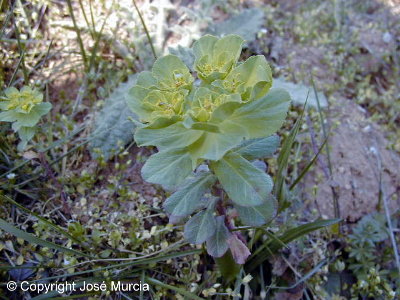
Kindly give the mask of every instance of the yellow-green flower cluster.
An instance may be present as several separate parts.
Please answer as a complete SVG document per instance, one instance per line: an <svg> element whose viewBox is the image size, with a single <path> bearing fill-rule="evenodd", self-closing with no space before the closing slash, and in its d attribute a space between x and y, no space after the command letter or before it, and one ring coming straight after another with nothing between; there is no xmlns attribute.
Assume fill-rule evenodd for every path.
<svg viewBox="0 0 400 300"><path fill-rule="evenodd" d="M144 71L139 74L135 85L130 90L127 99L127 104L136 115L141 123L135 134L135 139L138 145L153 145L161 149L168 149L186 146L195 167L203 159L218 160L228 151L239 144L242 140L263 137L273 133L279 128L285 117L289 101L287 93L277 91L267 96L272 84L272 76L270 68L264 56L253 56L242 62L238 62L244 40L236 35L227 35L221 39L207 34L194 43L192 50L195 58L193 68L198 78L197 80L186 65L177 56L169 55L157 59L151 71Z"/></svg>
<svg viewBox="0 0 400 300"><path fill-rule="evenodd" d="M47 102L43 102L43 95L38 91L27 86L24 86L21 90L11 87L4 91L4 96L0 97L0 122L8 122L12 123L12 129L19 134L21 141L18 146L19 150L23 150L26 146L29 140L31 140L36 130L36 126L42 116L48 113L53 105Z"/></svg>
<svg viewBox="0 0 400 300"><path fill-rule="evenodd" d="M0 109L6 111L10 110L14 110L21 113L30 113L33 107L43 101L43 95L38 91L27 86L24 86L20 91L12 86L4 91L5 97L0 97Z"/></svg>
<svg viewBox="0 0 400 300"><path fill-rule="evenodd" d="M193 45L193 52L195 56L194 69L201 81L198 85L194 84L194 79L187 66L177 57L173 55L164 56L156 61L151 72L146 71L139 74L136 85L132 88L127 102L130 107L139 117L142 122L149 124L160 118L172 118L183 119L190 116L199 122L207 122L216 108L227 102L245 102L258 99L267 93L272 84L272 76L268 64L263 56L255 56L240 64L238 62L244 40L236 35L229 35L220 39L210 35L205 35Z"/></svg>

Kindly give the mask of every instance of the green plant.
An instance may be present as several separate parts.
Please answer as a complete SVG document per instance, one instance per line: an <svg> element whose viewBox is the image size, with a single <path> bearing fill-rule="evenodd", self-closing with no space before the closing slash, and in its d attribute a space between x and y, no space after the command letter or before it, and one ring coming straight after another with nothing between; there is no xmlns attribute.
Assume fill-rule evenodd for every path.
<svg viewBox="0 0 400 300"><path fill-rule="evenodd" d="M122 83L115 88L115 89L105 100L104 106L95 120L93 131L91 135L90 146L92 156L96 158L103 155L105 160L107 160L115 154L119 149L121 145L123 146L129 143L133 138L132 132L134 128L134 124L128 120L131 118L135 118L135 116L126 106L125 95L130 86L136 81L136 75L131 75L126 83Z"/></svg>
<svg viewBox="0 0 400 300"><path fill-rule="evenodd" d="M378 243L382 242L388 238L388 233L383 216L378 214L374 216L368 215L360 220L353 230L353 233L348 236L350 265L349 268L361 279L365 280L370 270L376 266L376 255L378 250L376 248Z"/></svg>
<svg viewBox="0 0 400 300"><path fill-rule="evenodd" d="M12 122L12 128L16 133L17 131L21 141L18 146L18 150L20 151L24 150L28 143L33 137L37 128L37 124L42 116L48 113L52 107L51 103L43 102L43 94L25 85L20 91L13 87L7 88L4 92L5 96L0 97L0 121L7 122Z"/></svg>
<svg viewBox="0 0 400 300"><path fill-rule="evenodd" d="M374 297L374 299L394 299L396 293L392 290L391 281L394 281L387 267L382 270L381 266L386 265L388 260L388 255L390 258L390 248L386 251L382 251L383 244L389 237L388 231L385 223L386 221L385 216L381 214L375 214L373 215L367 215L362 218L353 229L353 233L349 235L347 240L348 244L349 259L348 260L350 270L352 270L357 279L356 283L352 285L351 292L355 300L360 294L364 297Z"/></svg>
<svg viewBox="0 0 400 300"><path fill-rule="evenodd" d="M187 67L177 56L169 55L160 58L155 62L151 72L145 71L139 74L136 85L130 90L127 102L132 111L137 114L140 120L135 133L135 140L139 146L156 146L159 151L148 159L142 169L142 176L148 182L160 184L165 188L175 191L162 205L170 216L170 223L177 223L194 214L185 225L184 234L189 243L198 244L206 243L208 253L215 257L222 257L229 248L237 264L243 264L250 253L244 242L244 238L235 230L234 221L237 215L243 224L251 226L263 225L275 216L277 203L271 193L273 186L272 179L266 173L266 166L260 159L271 156L279 144L279 138L271 135L279 129L285 118L291 98L286 91L279 89L270 89L272 82L272 75L268 64L263 56L253 56L242 63L238 62L244 40L236 35L228 35L220 39L210 35L206 35L193 44L193 50L195 57L194 68L200 80L195 80Z"/></svg>

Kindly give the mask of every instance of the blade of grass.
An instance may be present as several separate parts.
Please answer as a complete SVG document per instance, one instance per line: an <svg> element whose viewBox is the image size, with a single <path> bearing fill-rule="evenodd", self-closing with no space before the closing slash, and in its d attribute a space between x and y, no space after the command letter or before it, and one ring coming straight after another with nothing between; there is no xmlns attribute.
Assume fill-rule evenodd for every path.
<svg viewBox="0 0 400 300"><path fill-rule="evenodd" d="M75 250L63 247L52 242L47 241L37 237L32 234L29 233L21 230L12 225L1 218L0 219L0 229L1 229L9 233L30 243L39 245L45 247L60 251L66 253L74 255L77 255L81 257L88 257L92 258L92 256L88 254Z"/></svg>
<svg viewBox="0 0 400 300"><path fill-rule="evenodd" d="M288 136L283 143L282 148L277 159L279 168L275 177L274 195L275 195L278 201L278 213L285 209L287 204L285 197L285 182L288 165L290 153L300 128L308 98L308 94L301 114L294 125Z"/></svg>
<svg viewBox="0 0 400 300"><path fill-rule="evenodd" d="M325 119L324 119L318 95L313 77L314 76L311 76L311 80L314 92L317 102L317 106L323 133L323 137L326 141L328 137L327 131L325 127ZM333 197L333 201L334 213L335 218L340 218L340 214L339 197L336 188L332 185L331 184L331 189ZM330 173L330 178L332 178L333 174L333 172L330 154L329 146L329 142L327 141L325 149L326 149L329 173ZM338 234L341 233L341 224L339 223L338 222L336 230Z"/></svg>
<svg viewBox="0 0 400 300"><path fill-rule="evenodd" d="M94 39L94 36L95 28L91 28L91 24L90 24L88 19L83 5L82 0L78 0L81 11L87 25L92 38Z"/></svg>
<svg viewBox="0 0 400 300"><path fill-rule="evenodd" d="M43 278L30 281L31 283L41 281L47 280L51 280L76 276L92 273L100 272L117 268L133 267L134 266L148 265L171 259L182 257L189 255L198 254L203 251L200 249L196 249L194 250L182 251L155 257L151 258L139 259L134 261L123 263L109 265L104 267L71 273L67 273L60 275Z"/></svg>
<svg viewBox="0 0 400 300"><path fill-rule="evenodd" d="M288 190L292 190L300 181L303 178L314 163L323 149L328 139L327 137L321 146L318 151L307 165L300 174L291 185Z"/></svg>
<svg viewBox="0 0 400 300"><path fill-rule="evenodd" d="M25 55L25 50L22 55L21 55L19 59L16 67L14 71L8 84L8 87L11 87L13 84L17 73L23 60Z"/></svg>
<svg viewBox="0 0 400 300"><path fill-rule="evenodd" d="M293 285L285 287L277 286L266 286L270 289L275 289L286 290L293 289L299 285L300 284L306 281L310 278L316 273L325 265L327 264L328 260L329 259L324 259L319 263L310 271L293 284Z"/></svg>
<svg viewBox="0 0 400 300"><path fill-rule="evenodd" d="M204 300L204 298L202 298L194 294L180 288L175 287L171 285L161 282L153 278L147 277L146 275L145 279L147 283L155 285L174 291L177 292L182 295L190 299L197 300Z"/></svg>
<svg viewBox="0 0 400 300"><path fill-rule="evenodd" d="M38 63L31 69L35 70L39 68L43 65L45 64L49 57L50 50L52 46L53 42L53 40L51 40L45 56L43 59L44 60L38 61Z"/></svg>
<svg viewBox="0 0 400 300"><path fill-rule="evenodd" d="M19 7L19 12L23 18L19 19L23 22L21 23L25 23L25 30L30 34L28 35L32 38L34 38L30 24L33 23L31 17L30 19L30 15L28 15L25 9L25 5L22 4L21 0L17 0L16 2L18 3Z"/></svg>
<svg viewBox="0 0 400 300"><path fill-rule="evenodd" d="M78 43L80 48L83 61L84 65L86 71L91 71L87 69L88 67L87 59L85 50L83 44L82 38L81 37L80 30L77 25L74 14L71 2L71 0L67 0L68 7L69 11L77 37Z"/></svg>
<svg viewBox="0 0 400 300"><path fill-rule="evenodd" d="M156 60L157 58L157 57L155 49L153 44L148 30L145 22L142 16L142 15L139 10L135 0L132 0L135 8L138 14L143 27L146 34L148 40L150 44L153 55Z"/></svg>
<svg viewBox="0 0 400 300"><path fill-rule="evenodd" d="M93 29L95 32L96 28L94 18L93 10L92 5L92 0L89 0L89 7L91 19Z"/></svg>
<svg viewBox="0 0 400 300"><path fill-rule="evenodd" d="M85 129L85 127L80 127L74 131L68 136L53 143L48 147L42 150L41 152L46 152L58 146L59 146L68 141L74 136L79 133ZM25 165L31 161L32 160L26 160L17 166L13 168L2 174L0 174L0 179L17 170Z"/></svg>
<svg viewBox="0 0 400 300"><path fill-rule="evenodd" d="M144 282L145 282L145 275L146 277L144 269L141 273L141 281ZM144 290L140 289L139 299L142 300L143 300L143 291Z"/></svg>
<svg viewBox="0 0 400 300"><path fill-rule="evenodd" d="M13 200L7 196L3 195L0 194L0 198L14 205L25 212L33 216L52 228L59 233L79 244L81 245L81 241L77 239L71 235L66 231L60 227L54 224L43 217L26 208L20 204Z"/></svg>
<svg viewBox="0 0 400 300"><path fill-rule="evenodd" d="M340 219L330 219L328 220L318 220L310 223L304 224L288 230L277 238L278 242L274 239L275 240L270 239L266 240L257 250L257 254L253 254L246 265L246 271L251 272L265 261L269 256L263 249L269 248L272 253L277 253L283 246L296 239L309 233L322 228L336 224L342 220Z"/></svg>
<svg viewBox="0 0 400 300"><path fill-rule="evenodd" d="M29 83L29 79L28 74L25 63L25 48L23 47L21 42L19 30L17 24L16 25L14 14L12 17L13 21L14 29L15 27L15 32L17 40L18 48L21 59L21 61L22 69L24 77L24 83L27 84Z"/></svg>
<svg viewBox="0 0 400 300"><path fill-rule="evenodd" d="M2 40L5 31L9 22L11 16L13 15L15 6L16 5L16 1L14 1L12 5L10 10L7 13L4 22L2 26L2 28L0 32L0 37ZM3 2L3 0L0 7L1 8L2 8Z"/></svg>
<svg viewBox="0 0 400 300"><path fill-rule="evenodd" d="M387 195L384 186L382 179L383 173L382 161L379 149L375 154L377 161L377 168L379 172L378 180L379 182L379 203L383 201L384 208L386 220L388 228L389 235L393 250L394 254L394 258L399 275L400 277L400 261L398 249L392 222L390 213L388 203L392 195ZM380 148L377 145L377 141L375 141L375 148L378 149Z"/></svg>
<svg viewBox="0 0 400 300"><path fill-rule="evenodd" d="M74 299L79 298L83 299L84 296L88 295L90 295L88 296L97 294L94 292L81 294L77 295L73 295L62 297L56 297L60 295L61 294L57 292L59 291L50 291L50 292L38 295L38 296L32 298L31 300L35 300L52 299ZM75 288L76 290L84 286L85 283L91 283L102 282L102 280L97 278L85 278L87 279L81 281L75 282Z"/></svg>
<svg viewBox="0 0 400 300"><path fill-rule="evenodd" d="M103 31L107 20L111 13L111 11L109 11L102 24L100 31L97 33L95 28L93 28L93 38L97 38L95 39L95 43L92 50L89 65L89 69L90 71L93 67L95 60L96 54L100 40L102 36Z"/></svg>

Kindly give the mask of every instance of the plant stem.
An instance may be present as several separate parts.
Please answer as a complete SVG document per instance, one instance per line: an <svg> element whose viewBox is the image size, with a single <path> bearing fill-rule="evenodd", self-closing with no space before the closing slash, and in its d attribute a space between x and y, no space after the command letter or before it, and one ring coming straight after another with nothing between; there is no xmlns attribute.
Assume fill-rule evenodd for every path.
<svg viewBox="0 0 400 300"><path fill-rule="evenodd" d="M75 30L77 35L78 42L81 52L84 64L85 70L88 71L87 68L87 59L85 50L83 44L82 39L80 33L80 31L78 27L75 19L71 2L71 0L67 0L67 2L69 10L74 27Z"/></svg>
<svg viewBox="0 0 400 300"><path fill-rule="evenodd" d="M157 58L157 57L155 49L153 44L148 30L144 20L140 11L138 8L135 0L132 0L136 10L138 14L142 24L148 40L150 44L153 55L156 60Z"/></svg>

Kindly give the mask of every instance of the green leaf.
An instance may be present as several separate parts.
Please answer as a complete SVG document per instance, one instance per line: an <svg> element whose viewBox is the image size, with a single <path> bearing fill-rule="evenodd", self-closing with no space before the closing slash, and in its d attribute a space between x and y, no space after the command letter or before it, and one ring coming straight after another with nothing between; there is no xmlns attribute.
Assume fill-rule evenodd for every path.
<svg viewBox="0 0 400 300"><path fill-rule="evenodd" d="M228 282L230 282L234 280L242 268L241 269L241 265L237 264L234 259L232 255L231 251L226 251L226 252L222 257L218 258L215 259L216 262L218 266L218 268L223 278Z"/></svg>
<svg viewBox="0 0 400 300"><path fill-rule="evenodd" d="M60 251L66 253L74 255L78 255L80 257L91 257L91 256L85 253L58 245L54 243L41 239L31 234L21 230L12 225L4 220L0 218L0 229L1 229L7 232L32 244L36 244L41 246Z"/></svg>
<svg viewBox="0 0 400 300"><path fill-rule="evenodd" d="M193 47L193 51L196 58L194 68L197 72L199 77L206 82L211 82L217 79L224 79L226 76L236 64L241 52L243 42L244 42L242 38L236 35L229 35L225 36L220 39L210 35L204 36L194 43Z"/></svg>
<svg viewBox="0 0 400 300"><path fill-rule="evenodd" d="M181 59L186 66L188 66L193 72L193 66L195 58L194 56L193 49L191 48L183 47L180 45L179 44L176 48L168 47L170 54L175 55Z"/></svg>
<svg viewBox="0 0 400 300"><path fill-rule="evenodd" d="M233 201L237 204L243 206L250 206L261 205L268 198L273 186L271 178L265 173L253 165L248 161L236 153L230 152L217 162L212 162L211 166L223 187Z"/></svg>
<svg viewBox="0 0 400 300"><path fill-rule="evenodd" d="M278 169L275 175L274 182L275 180L274 193L278 201L278 212L279 212L288 207L290 204L288 200L286 200L287 191L286 182L286 176L288 168L290 154L295 141L297 135L301 127L301 121L304 114L304 109L300 116L292 128L288 136L284 140L279 154L277 159L278 165Z"/></svg>
<svg viewBox="0 0 400 300"><path fill-rule="evenodd" d="M155 146L161 150L167 150L175 148L181 148L189 145L193 143L201 137L203 131L197 130L186 129L182 122L179 122L168 126L164 128L153 128L149 127L143 128L137 128L135 135L135 140L138 146L148 146L150 145Z"/></svg>
<svg viewBox="0 0 400 300"><path fill-rule="evenodd" d="M13 110L8 110L10 111L6 111L0 112L0 121L3 122L13 122L17 120L18 118L18 113Z"/></svg>
<svg viewBox="0 0 400 300"><path fill-rule="evenodd" d="M261 159L264 158L271 157L279 146L280 140L279 136L273 135L268 137L248 140L243 141L237 148L233 149L233 151L239 154L245 158L249 160Z"/></svg>
<svg viewBox="0 0 400 300"><path fill-rule="evenodd" d="M227 131L219 133L198 131L203 133L201 138L191 145L188 148L193 161L193 165L196 166L202 159L206 159L216 161L220 159L231 149L238 145L242 141L242 137L235 128L230 128L229 132Z"/></svg>
<svg viewBox="0 0 400 300"><path fill-rule="evenodd" d="M19 127L18 134L19 136L22 141L26 141L26 142L30 141L33 137L36 131L36 127L21 127L20 129Z"/></svg>
<svg viewBox="0 0 400 300"><path fill-rule="evenodd" d="M96 118L90 136L90 149L92 157L96 158L100 155L104 155L104 158L107 160L113 156L118 151L121 146L124 146L133 140L133 136L135 125L129 118L137 119L137 116L127 108L127 104L125 100L126 94L131 87L136 81L136 75L129 76L128 82L119 84L111 94L106 99L103 107ZM101 153L94 151L96 149L100 149Z"/></svg>
<svg viewBox="0 0 400 300"><path fill-rule="evenodd" d="M140 121L144 122L150 119L152 111L149 108L143 107L143 100L147 97L151 90L138 85L134 85L136 86L131 87L125 96L125 100L127 105L131 111L132 113L136 114L139 118Z"/></svg>
<svg viewBox="0 0 400 300"><path fill-rule="evenodd" d="M216 228L215 232L211 237L207 239L206 243L207 249L208 254L214 257L221 257L225 254L229 247L227 241L229 237L231 234L227 228L224 223L225 221L225 216L220 216L216 217Z"/></svg>
<svg viewBox="0 0 400 300"><path fill-rule="evenodd" d="M210 35L206 35L197 40L193 45L193 52L196 60L200 60L202 58L207 56L208 58L210 55L210 60L211 60L215 44L218 40L218 38L214 36Z"/></svg>
<svg viewBox="0 0 400 300"><path fill-rule="evenodd" d="M152 70L152 74L158 82L158 88L162 90L175 90L179 88L191 89L191 86L194 80L187 67L177 56L173 55L166 55L156 60L153 66Z"/></svg>
<svg viewBox="0 0 400 300"><path fill-rule="evenodd" d="M157 85L157 81L155 77L153 76L152 72L148 71L144 71L140 72L137 78L136 84L139 86L149 89L150 88L155 88Z"/></svg>
<svg viewBox="0 0 400 300"><path fill-rule="evenodd" d="M192 168L190 156L186 149L179 148L181 149L175 149L164 151L159 152L151 156L146 162L142 168L141 172L143 177L146 181L151 183L160 184L168 188L174 187L180 183L192 172Z"/></svg>
<svg viewBox="0 0 400 300"><path fill-rule="evenodd" d="M240 220L246 225L251 226L260 226L265 224L270 221L275 217L277 210L277 202L273 195L270 194L264 201L261 205L253 206L247 206L247 207L234 204L234 206L237 211L239 215Z"/></svg>
<svg viewBox="0 0 400 300"><path fill-rule="evenodd" d="M184 235L186 240L192 244L201 244L207 240L211 235L213 235L216 229L216 221L211 210L204 210L191 217L185 225L184 230Z"/></svg>
<svg viewBox="0 0 400 300"><path fill-rule="evenodd" d="M251 139L269 136L276 132L281 126L286 116L290 102L290 96L286 91L279 89L271 89L267 95L255 101L249 102L242 106L237 108L238 103L226 103L215 110L211 120L215 123L219 123L219 126L222 132L226 129L240 124L246 131L246 137Z"/></svg>
<svg viewBox="0 0 400 300"><path fill-rule="evenodd" d="M18 145L18 151L22 151L26 148L27 144L33 137L36 131L36 127L20 127L18 130L18 134L21 140L19 144Z"/></svg>
<svg viewBox="0 0 400 300"><path fill-rule="evenodd" d="M32 127L36 125L39 121L42 116L48 113L51 109L52 105L48 102L44 102L37 104L33 107L29 113L23 113L12 110L0 113L0 121L11 122L15 122L13 125L13 129L16 131L23 127Z"/></svg>
<svg viewBox="0 0 400 300"><path fill-rule="evenodd" d="M203 201L202 197L207 190L214 184L216 180L215 176L208 172L203 172L198 174L193 177L186 180L179 189L168 198L166 200L163 205L164 209L170 214L170 223L177 223L174 221L185 217L191 214L198 209L203 208L207 205L207 201Z"/></svg>
<svg viewBox="0 0 400 300"><path fill-rule="evenodd" d="M252 56L243 63L234 68L224 80L219 80L213 83L212 85L225 89L230 93L239 93L244 101L255 100L264 96L270 88L272 84L272 72L264 56L260 55L256 56Z"/></svg>
<svg viewBox="0 0 400 300"><path fill-rule="evenodd" d="M220 133L220 130L218 126L214 124L206 122L196 122L192 124L190 128L195 130L199 130L206 131L214 133Z"/></svg>
<svg viewBox="0 0 400 300"><path fill-rule="evenodd" d="M246 268L246 272L251 272L266 260L272 254L276 254L283 247L290 242L294 240L311 232L315 231L324 227L331 226L340 222L340 219L331 219L327 220L319 220L310 223L304 224L288 230L277 238L271 238L266 240L253 254Z"/></svg>
<svg viewBox="0 0 400 300"><path fill-rule="evenodd" d="M240 36L248 42L255 40L257 34L261 29L264 25L264 15L263 10L256 8L252 8L248 9L245 9L240 13L231 17L224 21L211 25L208 31L213 34L220 36L231 34L235 34Z"/></svg>

